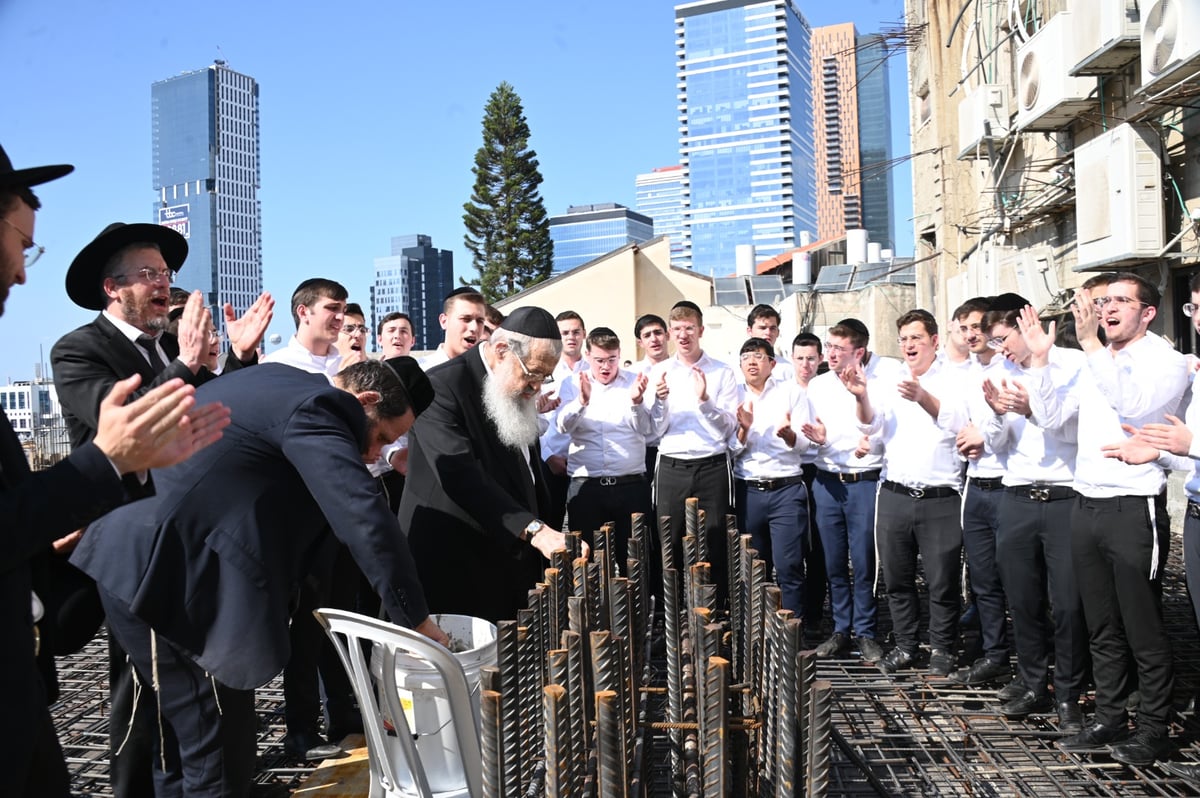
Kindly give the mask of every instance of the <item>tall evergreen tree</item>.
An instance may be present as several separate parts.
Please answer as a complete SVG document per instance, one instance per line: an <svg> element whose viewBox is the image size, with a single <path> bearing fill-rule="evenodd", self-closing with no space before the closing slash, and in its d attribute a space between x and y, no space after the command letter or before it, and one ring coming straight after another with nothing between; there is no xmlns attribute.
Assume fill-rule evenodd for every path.
<svg viewBox="0 0 1200 798"><path fill-rule="evenodd" d="M530 134L520 98L509 83L503 81L490 96L483 119L483 143L475 155L475 183L470 201L464 204L465 245L472 254L474 267L478 271L481 293L491 303L548 278L552 268L553 244L549 235L549 222L539 190L542 179L535 151L527 147Z"/></svg>

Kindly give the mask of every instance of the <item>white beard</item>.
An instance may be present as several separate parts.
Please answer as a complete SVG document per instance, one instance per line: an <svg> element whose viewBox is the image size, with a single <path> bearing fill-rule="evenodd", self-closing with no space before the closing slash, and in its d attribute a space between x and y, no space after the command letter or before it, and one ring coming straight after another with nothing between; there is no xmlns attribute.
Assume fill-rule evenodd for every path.
<svg viewBox="0 0 1200 798"><path fill-rule="evenodd" d="M490 375L486 375L484 379L483 403L486 415L495 426L501 442L507 446L519 449L527 448L537 441L539 434L538 415L535 401L526 400L519 396L513 397L505 393L501 384Z"/></svg>

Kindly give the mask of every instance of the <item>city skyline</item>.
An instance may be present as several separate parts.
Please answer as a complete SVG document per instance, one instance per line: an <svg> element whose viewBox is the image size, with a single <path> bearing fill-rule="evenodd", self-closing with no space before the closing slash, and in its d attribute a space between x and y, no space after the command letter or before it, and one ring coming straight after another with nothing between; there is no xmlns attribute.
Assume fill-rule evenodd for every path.
<svg viewBox="0 0 1200 798"><path fill-rule="evenodd" d="M201 6L169 7L135 1L116 11L75 0L48 9L42 4L0 3L0 66L8 79L6 101L13 110L0 125L0 141L18 165L74 162L76 173L37 192L44 202L34 238L48 251L7 305L9 330L28 329L0 354L0 379L25 379L59 336L93 317L66 300L61 283L70 259L110 221L150 221L151 150L150 85L169 76L204 68L218 58L259 82L262 113L262 181L264 281L279 303L271 332L286 338L295 330L286 305L296 284L310 276L327 276L346 283L352 299L366 305L379 246L400 230L421 230L459 256L457 277L476 278L462 244L462 204L470 196L471 172L486 98L501 80L509 80L523 99L545 182L543 196L549 209L609 200L635 206L634 176L678 161L673 4L626 1L576 7L534 2L472 7L466 22L445 8L363 2L327 19L299 13L285 16L220 0ZM863 0L834 8L804 8L811 24L828 24L849 17L864 32L900 22L903 3ZM404 59L393 58L396 30L433 31L452 28L467 59L447 58L437 36L407 37ZM899 252L911 251L911 211L897 208ZM894 89L893 117L907 136L906 91ZM903 87L903 55L893 62L892 76ZM904 168L899 199L912 203Z"/></svg>

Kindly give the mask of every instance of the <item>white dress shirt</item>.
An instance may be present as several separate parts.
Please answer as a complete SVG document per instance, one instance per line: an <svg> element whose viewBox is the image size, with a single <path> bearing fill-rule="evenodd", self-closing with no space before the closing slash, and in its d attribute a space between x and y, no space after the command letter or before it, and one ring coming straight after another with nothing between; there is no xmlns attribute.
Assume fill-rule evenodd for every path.
<svg viewBox="0 0 1200 798"><path fill-rule="evenodd" d="M1006 457L1003 485L1018 486L1030 484L1072 485L1077 451L1077 416L1054 428L1044 428L1014 411L998 415L992 412L981 427L986 443L992 450L1004 452ZM1080 370L1085 366L1085 356L1080 350L1052 347L1045 376L1060 402L1071 392L1076 390ZM1032 394L1029 371L1015 366L1015 373L1007 378L1010 384L1019 384Z"/></svg>
<svg viewBox="0 0 1200 798"><path fill-rule="evenodd" d="M961 463L955 444L957 433L968 420L965 400L961 393L959 377L936 361L918 380L922 387L939 401L939 413L935 420L916 402L902 398L893 385L890 390L881 383L867 386L873 417L870 424L859 424L859 430L873 437L879 435L884 448L883 478L912 488L943 487L961 488Z"/></svg>
<svg viewBox="0 0 1200 798"><path fill-rule="evenodd" d="M809 422L812 416L806 393L802 387L794 381L787 383L768 377L761 393L756 393L746 384L738 385L738 404L751 403L753 419L744 442L737 439L738 424L728 441L733 458L733 471L736 479L765 480L796 476L801 473L802 454L809 449L810 441L799 431L802 425ZM796 436L795 445L790 447L777 434L780 425L787 417Z"/></svg>
<svg viewBox="0 0 1200 798"><path fill-rule="evenodd" d="M151 362L149 354L137 341L144 335L149 335L155 340L155 348L163 366L169 365L172 361L167 356L160 343L162 332L154 334L145 333L123 320L105 310L101 314L108 320L127 338L134 344L136 349L151 366L156 365Z"/></svg>
<svg viewBox="0 0 1200 798"><path fill-rule="evenodd" d="M677 356L669 358L652 369L648 391L655 391L660 375L665 374L669 391L666 401L667 427L659 443L659 454L684 459L699 459L727 452L729 436L736 430L736 415L737 393L734 371L728 366L704 353L695 365L705 373L707 399L702 403L698 401L694 385L692 367L679 360Z"/></svg>
<svg viewBox="0 0 1200 798"><path fill-rule="evenodd" d="M645 374L649 379L654 368L658 363L653 361L648 357L644 357L630 366L629 370L636 374ZM661 432L656 432L655 434L646 438L646 445L656 447L661 439ZM648 392L654 393L654 381L652 378L650 384L647 388Z"/></svg>
<svg viewBox="0 0 1200 798"><path fill-rule="evenodd" d="M657 399L651 386L647 386L640 404L633 404L631 394L636 377L633 372L621 370L607 386L592 379L588 404L584 405L580 394L578 373L571 375L561 386L559 396L562 402L559 407L556 420L557 430L568 438L569 446L567 456L571 477L624 476L645 473L645 439L665 426L665 408Z"/></svg>
<svg viewBox="0 0 1200 798"><path fill-rule="evenodd" d="M825 444L812 446L816 466L821 470L834 473L855 473L882 469L882 446L872 446L872 450L862 457L854 455L862 438L857 419L855 397L846 389L838 374L832 370L811 379L807 393L814 419L820 419L826 430ZM900 361L872 353L864 369L871 398L893 392L899 381L908 377L908 370Z"/></svg>
<svg viewBox="0 0 1200 798"><path fill-rule="evenodd" d="M450 358L446 352L444 343L442 343L430 354L420 359L418 364L423 370L427 371L435 366L447 362Z"/></svg>
<svg viewBox="0 0 1200 798"><path fill-rule="evenodd" d="M556 421L557 414L561 411L561 402L559 407L541 416L548 423L541 436L541 453L544 460L556 455L567 458L571 436L559 431ZM561 388L573 375L588 368L588 362L582 358L572 365L560 358L552 373L554 381L542 387L541 394L562 398Z"/></svg>
<svg viewBox="0 0 1200 798"><path fill-rule="evenodd" d="M1131 465L1103 455L1102 446L1120 441L1127 436L1121 425L1126 424L1139 428L1148 423L1164 423L1166 413L1175 413L1188 383L1187 360L1160 337L1146 335L1115 353L1107 347L1086 356L1076 387L1063 398L1056 392L1046 368L1028 370L1031 378L1030 403L1034 422L1045 427L1059 427L1077 415L1079 444L1075 469L1075 489L1090 498L1108 498L1127 495L1156 496L1165 488L1166 475L1159 464Z"/></svg>
<svg viewBox="0 0 1200 798"><path fill-rule="evenodd" d="M331 345L327 356L317 356L299 342L297 338L293 335L286 346L267 354L259 363L282 363L311 373L322 374L332 382L333 377L339 372L342 357L335 347Z"/></svg>
<svg viewBox="0 0 1200 798"><path fill-rule="evenodd" d="M984 428L996 415L984 397L983 383L989 381L998 388L1006 381L1010 382L1021 373L1019 368L997 352L986 365L976 360L976 367L962 374L963 388L970 420L984 439L983 450L977 458L967 458L967 476L976 478L989 479L1005 476L1007 450L997 450L990 445Z"/></svg>

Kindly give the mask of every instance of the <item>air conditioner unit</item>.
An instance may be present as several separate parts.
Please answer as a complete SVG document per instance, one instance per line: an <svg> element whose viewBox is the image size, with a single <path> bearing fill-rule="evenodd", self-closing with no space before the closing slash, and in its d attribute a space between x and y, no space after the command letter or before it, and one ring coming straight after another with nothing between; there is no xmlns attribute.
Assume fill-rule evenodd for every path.
<svg viewBox="0 0 1200 798"><path fill-rule="evenodd" d="M1142 15L1141 36L1141 49L1142 91L1148 93L1153 88L1160 91L1200 70L1200 0L1153 0Z"/></svg>
<svg viewBox="0 0 1200 798"><path fill-rule="evenodd" d="M1010 112L1008 90L1007 86L1001 85L984 84L971 89L966 93L958 107L959 127L959 160L987 157L987 141L1000 141L1007 134L1010 123Z"/></svg>
<svg viewBox="0 0 1200 798"><path fill-rule="evenodd" d="M1029 301L1034 307L1039 309L1051 304L1062 290L1058 277L1052 249L1046 245L1009 251L1001 263L1000 269L1003 274L1009 274L1015 284L1017 293Z"/></svg>
<svg viewBox="0 0 1200 798"><path fill-rule="evenodd" d="M1162 169L1159 136L1152 131L1125 123L1077 147L1073 155L1076 185L1077 271L1086 270L1157 257L1164 244L1164 210L1162 196Z"/></svg>
<svg viewBox="0 0 1200 798"><path fill-rule="evenodd" d="M1075 53L1071 14L1063 11L1052 18L1017 50L1017 101L1016 127L1021 130L1056 130L1062 128L1095 103L1090 97L1096 87L1096 78L1070 77L1067 72Z"/></svg>
<svg viewBox="0 0 1200 798"><path fill-rule="evenodd" d="M1077 45L1075 63L1069 73L1074 76L1088 76L1112 74L1119 71L1139 56L1141 30L1139 0L1074 0L1071 10Z"/></svg>

